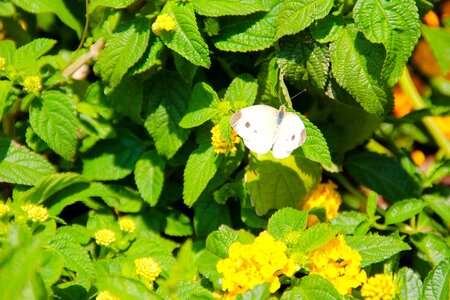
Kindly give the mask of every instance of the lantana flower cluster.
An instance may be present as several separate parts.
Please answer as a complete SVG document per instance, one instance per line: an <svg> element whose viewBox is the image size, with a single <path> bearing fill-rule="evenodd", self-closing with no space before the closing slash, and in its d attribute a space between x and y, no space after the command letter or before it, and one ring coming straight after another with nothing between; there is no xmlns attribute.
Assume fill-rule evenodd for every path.
<svg viewBox="0 0 450 300"><path fill-rule="evenodd" d="M237 133L233 130L231 130L231 138L232 144L230 145L223 137L220 129L220 125L218 124L211 129L212 136L211 139L211 143L214 148L214 150L217 154L221 154L221 153L225 154L228 150L231 154L237 151L237 149L235 145L236 144L240 143L240 139L237 135Z"/></svg>
<svg viewBox="0 0 450 300"><path fill-rule="evenodd" d="M339 208L342 202L342 199L339 193L336 191L337 187L333 182L329 182L327 183L321 183L310 193L306 196L302 206L302 210L308 210L312 208L321 207L325 208L327 221L337 216ZM317 217L313 215L308 215L308 227L316 224L320 222Z"/></svg>

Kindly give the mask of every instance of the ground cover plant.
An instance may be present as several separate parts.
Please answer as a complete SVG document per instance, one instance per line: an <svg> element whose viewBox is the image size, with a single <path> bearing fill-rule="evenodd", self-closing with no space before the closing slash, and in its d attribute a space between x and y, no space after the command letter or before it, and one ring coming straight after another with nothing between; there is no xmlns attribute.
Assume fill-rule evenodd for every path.
<svg viewBox="0 0 450 300"><path fill-rule="evenodd" d="M428 299L448 299L450 282L450 1L422 0L167 0L4 0L0 2L0 113L2 130L0 140L0 299ZM283 160L250 151L229 123L234 112L261 103L278 109L281 105L300 118L306 129L306 142ZM251 108L249 118L265 128L274 128L276 121ZM271 137L263 134L251 141L258 144Z"/></svg>

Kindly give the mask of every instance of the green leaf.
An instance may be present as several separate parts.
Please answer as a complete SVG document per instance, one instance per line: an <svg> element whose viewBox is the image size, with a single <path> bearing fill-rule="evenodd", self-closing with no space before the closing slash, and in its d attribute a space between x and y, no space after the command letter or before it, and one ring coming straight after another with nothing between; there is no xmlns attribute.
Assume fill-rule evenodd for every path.
<svg viewBox="0 0 450 300"><path fill-rule="evenodd" d="M314 20L321 19L328 15L329 12L333 6L333 0L288 0L283 2L282 6L279 12L279 16L277 20L277 29L275 39L277 40L283 36L295 34L307 28Z"/></svg>
<svg viewBox="0 0 450 300"><path fill-rule="evenodd" d="M424 282L423 289L423 295L424 299L448 299L450 295L449 293L450 283L450 258L448 257L443 260L429 273Z"/></svg>
<svg viewBox="0 0 450 300"><path fill-rule="evenodd" d="M5 58L6 60L6 62L5 67L13 64L16 51L16 45L14 41L10 40L3 40L1 41L0 42L0 50L1 56Z"/></svg>
<svg viewBox="0 0 450 300"><path fill-rule="evenodd" d="M143 105L143 91L144 89L143 82L136 78L128 77L123 77L119 84L115 88L113 91L106 96L106 101L108 101L112 106L118 114L128 117L140 125L143 121L141 116L141 112Z"/></svg>
<svg viewBox="0 0 450 300"><path fill-rule="evenodd" d="M426 260L434 267L438 265L441 261L449 257L450 257L450 248L442 238L433 233L419 233L411 236L411 240L421 253L421 257Z"/></svg>
<svg viewBox="0 0 450 300"><path fill-rule="evenodd" d="M108 206L118 211L123 212L135 213L141 211L143 205L143 201L139 193L135 190L127 186L111 184L107 185L100 185L97 183L98 186L94 186L97 190L102 192L96 196L101 197Z"/></svg>
<svg viewBox="0 0 450 300"><path fill-rule="evenodd" d="M173 157L178 150L188 138L189 131L180 127L179 123L186 112L188 100L190 96L190 91L184 82L178 76L173 73L162 73L159 80L154 80L149 87L148 93L143 94L148 98L144 99L150 106L145 123L146 128L154 140L156 148L159 154L169 158Z"/></svg>
<svg viewBox="0 0 450 300"><path fill-rule="evenodd" d="M231 102L235 109L240 109L249 106L253 104L257 96L258 85L254 78L249 74L244 73L234 78L227 89L223 100L227 102Z"/></svg>
<svg viewBox="0 0 450 300"><path fill-rule="evenodd" d="M11 17L16 14L16 11L14 5L10 2L1 2L0 5L0 16L5 17Z"/></svg>
<svg viewBox="0 0 450 300"><path fill-rule="evenodd" d="M224 258L228 257L228 249L231 244L237 241L246 244L253 242L254 238L251 234L243 231L235 231L225 226L220 226L219 230L215 231L208 235L206 242L206 249L215 255L220 258Z"/></svg>
<svg viewBox="0 0 450 300"><path fill-rule="evenodd" d="M56 41L51 39L42 38L38 38L23 46L17 49L14 55L14 59L13 64L16 68L20 69L24 69L36 63L36 60L51 49L56 43Z"/></svg>
<svg viewBox="0 0 450 300"><path fill-rule="evenodd" d="M311 25L310 30L311 34L316 41L320 43L328 43L336 40L340 35L345 25L350 22L342 16L329 15L324 18L320 20L317 20Z"/></svg>
<svg viewBox="0 0 450 300"><path fill-rule="evenodd" d="M265 2L269 11L266 13L255 13L245 17L226 17L221 27L221 35L215 39L215 45L218 49L226 51L238 51L242 52L262 50L269 47L273 44L277 28L276 24L279 17L279 12L282 7L283 0L267 0Z"/></svg>
<svg viewBox="0 0 450 300"><path fill-rule="evenodd" d="M166 221L167 223L164 229L164 232L166 235L178 237L184 237L191 236L193 232L192 227L191 221L190 221L189 217L177 211L173 211L166 213Z"/></svg>
<svg viewBox="0 0 450 300"><path fill-rule="evenodd" d="M203 82L195 84L189 101L189 105L187 111L179 123L180 126L184 128L190 128L199 126L209 120L219 112L214 106L220 101L218 96L212 87L207 84Z"/></svg>
<svg viewBox="0 0 450 300"><path fill-rule="evenodd" d="M187 60L183 57L175 53L174 54L174 61L175 67L178 73L183 80L190 86L192 85L193 80L196 75L199 68L198 66L193 64Z"/></svg>
<svg viewBox="0 0 450 300"><path fill-rule="evenodd" d="M182 3L174 1L168 1L161 12L161 14L167 14L175 21L176 25L173 31L161 31L160 38L166 46L191 62L195 65L202 66L206 68L209 68L211 64L208 46L203 39L199 31L195 17L193 4L189 2Z"/></svg>
<svg viewBox="0 0 450 300"><path fill-rule="evenodd" d="M438 27L434 27L422 26L422 31L425 38L428 43L435 58L443 74L446 74L450 68L450 33L447 29Z"/></svg>
<svg viewBox="0 0 450 300"><path fill-rule="evenodd" d="M238 294L236 298L236 300L252 300L267 299L271 294L270 290L269 292L270 287L270 283L266 282L263 284L259 284L250 290L249 290L244 293Z"/></svg>
<svg viewBox="0 0 450 300"><path fill-rule="evenodd" d="M365 236L349 236L345 237L346 243L353 249L357 249L362 258L361 267L365 267L370 265L376 263L383 261L388 258L402 251L411 249L409 245L397 238L389 236L382 236L369 234Z"/></svg>
<svg viewBox="0 0 450 300"><path fill-rule="evenodd" d="M89 2L88 12L91 13L99 6L111 7L117 9L126 8L138 0L93 0Z"/></svg>
<svg viewBox="0 0 450 300"><path fill-rule="evenodd" d="M194 208L194 225L197 237L202 238L206 237L209 233L213 231L218 229L220 225L224 224L227 225L231 224L230 210L229 210L228 206L218 204L214 201L210 201L210 198L206 201L198 201Z"/></svg>
<svg viewBox="0 0 450 300"><path fill-rule="evenodd" d="M148 289L145 284L139 281L134 279L121 276L100 276L98 279L98 285L120 299L139 300L143 299L156 300L163 299Z"/></svg>
<svg viewBox="0 0 450 300"><path fill-rule="evenodd" d="M183 197L185 205L192 206L206 187L209 181L213 178L217 171L222 157L214 152L214 148L209 145L203 145L191 153L186 164L184 173Z"/></svg>
<svg viewBox="0 0 450 300"><path fill-rule="evenodd" d="M337 235L338 231L327 223L319 223L305 231L302 235L300 235L296 244L295 245L295 249L304 253L316 250L327 243Z"/></svg>
<svg viewBox="0 0 450 300"><path fill-rule="evenodd" d="M0 83L0 120L2 119L5 106L8 96L9 93L12 86L12 82L7 80L1 80Z"/></svg>
<svg viewBox="0 0 450 300"><path fill-rule="evenodd" d="M421 212L426 205L422 200L416 199L409 199L394 203L387 211L385 217L385 224L391 224L400 223L404 221L409 219L415 215Z"/></svg>
<svg viewBox="0 0 450 300"><path fill-rule="evenodd" d="M446 176L450 176L450 160L446 160L434 166L433 166L430 172L427 177L425 185L430 186Z"/></svg>
<svg viewBox="0 0 450 300"><path fill-rule="evenodd" d="M353 12L356 25L363 32L367 39L374 43L384 43L386 50L386 59L383 66L382 77L386 79L389 86L393 86L398 80L420 36L420 21L415 0L396 1L382 0L359 0L356 4ZM381 61L377 59L377 64Z"/></svg>
<svg viewBox="0 0 450 300"><path fill-rule="evenodd" d="M142 73L152 68L155 68L161 64L160 56L162 55L164 49L164 45L160 39L153 35L150 38L149 44L145 52L142 56L140 60L130 69L130 73L133 75Z"/></svg>
<svg viewBox="0 0 450 300"><path fill-rule="evenodd" d="M442 218L446 227L450 226L450 204L447 197L445 195L435 194L429 195L427 194L422 196L422 198L428 205L438 216Z"/></svg>
<svg viewBox="0 0 450 300"><path fill-rule="evenodd" d="M2 157L0 164L0 181L9 183L29 185L33 185L42 177L55 173L55 168L46 160L41 156L18 144L8 139L0 139L0 157Z"/></svg>
<svg viewBox="0 0 450 300"><path fill-rule="evenodd" d="M58 91L47 91L42 93L41 97L32 101L30 109L30 119L31 125L36 134L49 145L50 148L67 160L72 160L76 152L77 140L77 133L78 121L76 117L76 111L75 104L70 97Z"/></svg>
<svg viewBox="0 0 450 300"><path fill-rule="evenodd" d="M41 269L39 270L39 274L45 284L47 288L52 288L53 284L57 282L60 277L64 267L64 261L62 257L54 250L49 248L50 249L46 249L42 252L43 256L41 263Z"/></svg>
<svg viewBox="0 0 450 300"><path fill-rule="evenodd" d="M77 33L78 37L81 37L82 33L82 27L79 22L72 14L67 8L63 0L13 0L13 3L28 12L36 14L45 13L53 13L66 25L72 29Z"/></svg>
<svg viewBox="0 0 450 300"><path fill-rule="evenodd" d="M351 175L360 183L365 185L376 192L380 194L387 199L395 201L418 197L419 187L414 179L404 170L396 159L377 153L365 151L353 154L348 157L344 165Z"/></svg>
<svg viewBox="0 0 450 300"><path fill-rule="evenodd" d="M304 88L318 92L323 90L328 79L329 66L328 47L312 40L310 36L298 35L287 39L283 39L280 43L280 50L277 54L277 63L288 81L300 89Z"/></svg>
<svg viewBox="0 0 450 300"><path fill-rule="evenodd" d="M260 215L264 215L271 209L277 209L285 207L298 207L300 199L308 192L320 181L321 171L319 165L307 159L291 156L281 160L274 159L271 154L259 155L251 156L251 168L246 173L246 180L251 199L256 211Z"/></svg>
<svg viewBox="0 0 450 300"><path fill-rule="evenodd" d="M334 300L338 300L342 298L335 288L332 283L320 275L313 274L301 278L299 284L294 286L290 289L283 293L281 300L302 300L315 299Z"/></svg>
<svg viewBox="0 0 450 300"><path fill-rule="evenodd" d="M395 281L397 290L397 295L400 299L417 300L421 299L422 283L418 274L411 269L404 267L397 272L395 277Z"/></svg>
<svg viewBox="0 0 450 300"><path fill-rule="evenodd" d="M330 54L333 75L340 86L350 93L363 108L369 113L380 116L392 111L393 105L392 92L385 86L384 82L380 81L381 65L379 62L384 60L384 50L381 45L373 44L369 42L358 32L354 26L350 25L342 30L339 38L331 43Z"/></svg>
<svg viewBox="0 0 450 300"><path fill-rule="evenodd" d="M282 241L286 241L286 237L292 232L296 231L301 232L306 228L307 219L308 213L291 208L283 208L274 213L269 220L267 229L270 234L275 238Z"/></svg>
<svg viewBox="0 0 450 300"><path fill-rule="evenodd" d="M150 34L150 21L146 18L142 17L121 27L119 32L113 34L112 38L107 41L104 49L100 54L94 67L94 71L101 76L103 80L109 82L109 86L112 88L116 87L130 68L143 56L149 42Z"/></svg>
<svg viewBox="0 0 450 300"><path fill-rule="evenodd" d="M164 175L165 161L158 155L156 151L148 151L143 153L137 162L134 172L135 179L136 185L143 199L152 206L156 205L161 194L164 182Z"/></svg>
<svg viewBox="0 0 450 300"><path fill-rule="evenodd" d="M248 15L255 12L262 11L266 11L267 9L263 1L259 0L192 0L193 5L196 12L201 15L212 17L217 17L229 15Z"/></svg>
<svg viewBox="0 0 450 300"><path fill-rule="evenodd" d="M351 234L355 234L356 231L359 225L366 221L367 221L367 217L364 215L355 211L344 211L336 216L336 217L330 220L330 223L341 233L346 235Z"/></svg>

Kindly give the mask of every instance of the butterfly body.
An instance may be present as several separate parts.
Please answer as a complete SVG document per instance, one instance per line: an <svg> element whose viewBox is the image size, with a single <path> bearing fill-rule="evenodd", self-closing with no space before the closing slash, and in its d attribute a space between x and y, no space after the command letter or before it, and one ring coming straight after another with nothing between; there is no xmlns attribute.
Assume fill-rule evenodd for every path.
<svg viewBox="0 0 450 300"><path fill-rule="evenodd" d="M240 110L234 114L230 119L230 123L239 136L243 139L244 143L250 150L259 154L264 154L271 150L275 158L281 159L289 156L291 152L303 144L306 138L306 132L304 124L296 114L291 112L286 112L285 107L281 106L279 110L267 105L254 105Z"/></svg>

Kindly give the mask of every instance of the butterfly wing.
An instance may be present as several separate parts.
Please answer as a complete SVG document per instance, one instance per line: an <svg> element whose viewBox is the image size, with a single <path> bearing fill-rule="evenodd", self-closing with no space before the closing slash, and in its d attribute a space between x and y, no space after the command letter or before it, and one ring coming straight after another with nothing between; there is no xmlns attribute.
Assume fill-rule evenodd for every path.
<svg viewBox="0 0 450 300"><path fill-rule="evenodd" d="M278 125L277 122L278 111L274 108L266 105L256 105L247 107L235 113L230 119L230 123L239 136L243 139L244 143L250 150L259 154L265 154L272 148L277 130Z"/></svg>
<svg viewBox="0 0 450 300"><path fill-rule="evenodd" d="M278 159L284 158L290 155L292 151L299 147L305 142L306 138L306 131L305 127L303 123L297 114L291 112L287 112L281 122L279 126L278 130L273 147L273 156Z"/></svg>

